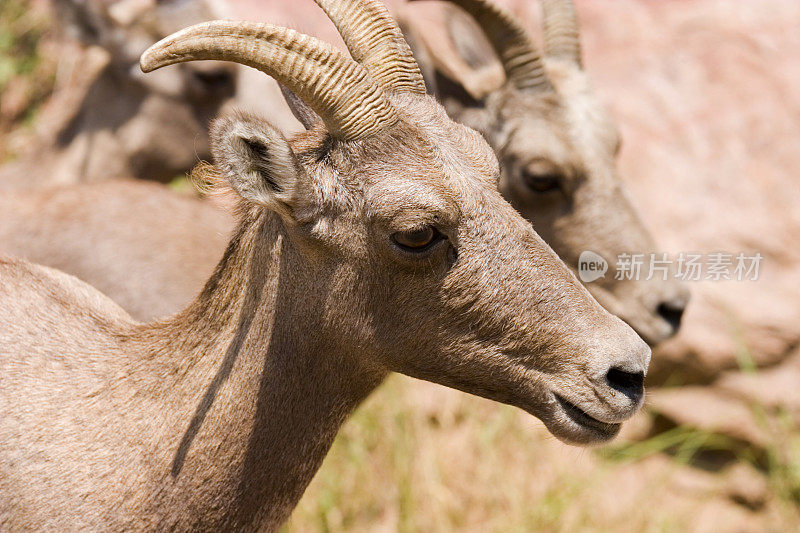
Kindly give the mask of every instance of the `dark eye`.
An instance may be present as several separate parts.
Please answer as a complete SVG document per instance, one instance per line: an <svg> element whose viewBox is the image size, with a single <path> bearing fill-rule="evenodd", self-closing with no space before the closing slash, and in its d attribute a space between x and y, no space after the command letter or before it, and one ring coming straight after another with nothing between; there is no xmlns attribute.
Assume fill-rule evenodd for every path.
<svg viewBox="0 0 800 533"><path fill-rule="evenodd" d="M401 248L407 251L416 252L420 252L425 250L443 238L443 236L434 226L425 226L421 228L409 231L396 232L392 236L393 241Z"/></svg>
<svg viewBox="0 0 800 533"><path fill-rule="evenodd" d="M523 177L528 187L534 191L539 193L543 193L559 189L560 187L560 180L558 175L553 173L539 174L533 174L528 172L524 172Z"/></svg>

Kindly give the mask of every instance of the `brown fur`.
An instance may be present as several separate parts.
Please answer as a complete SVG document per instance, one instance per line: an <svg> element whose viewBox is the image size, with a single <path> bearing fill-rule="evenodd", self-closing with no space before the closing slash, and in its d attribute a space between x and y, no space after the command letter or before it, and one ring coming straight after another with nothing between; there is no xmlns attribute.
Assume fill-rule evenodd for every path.
<svg viewBox="0 0 800 533"><path fill-rule="evenodd" d="M147 324L136 323L113 302L75 278L18 260L0 261L0 498L0 529L170 530L275 529L285 520L321 462L342 421L389 372L397 371L518 406L539 417L560 439L584 443L608 440L641 403L609 386L605 375L611 367L642 374L648 366L649 350L627 325L603 310L497 190L498 166L492 151L477 133L448 119L443 109L429 97L392 95L402 122L378 135L361 141L335 142L319 126L288 143L268 123L243 115L218 121L213 133L215 164L241 196L241 222L218 267L195 302L177 316ZM408 254L392 244L391 234L432 224L447 237L422 255ZM606 424L591 427L578 422L555 397L555 393ZM257 152L247 153L245 141L263 143Z"/></svg>
<svg viewBox="0 0 800 533"><path fill-rule="evenodd" d="M0 195L0 253L25 259L64 271L81 279L107 295L137 319L148 320L174 313L186 306L200 291L226 246L234 226L233 218L205 201L172 191L163 185L131 180L113 180L105 182L63 186L21 191L6 191Z"/></svg>

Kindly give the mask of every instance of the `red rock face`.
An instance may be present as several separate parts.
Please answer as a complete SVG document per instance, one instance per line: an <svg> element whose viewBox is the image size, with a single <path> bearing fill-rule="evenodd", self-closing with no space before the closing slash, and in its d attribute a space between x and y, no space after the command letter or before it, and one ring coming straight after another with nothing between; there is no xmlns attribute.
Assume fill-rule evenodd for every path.
<svg viewBox="0 0 800 533"><path fill-rule="evenodd" d="M795 1L704 0L663 2L626 0L577 0L585 62L599 93L620 125L624 140L620 160L621 173L641 214L665 252L760 252L764 257L758 282L691 282L693 297L678 337L659 347L653 362L654 377L664 377L676 369L698 381L711 381L722 369L737 368L736 353L745 350L761 365L781 361L800 340L800 212L800 33L800 5ZM283 1L229 0L236 16L285 23L334 43L341 43L333 28L311 0ZM538 37L539 4L530 0L497 0L517 13L524 24ZM403 3L396 0L387 2L393 8Z"/></svg>
<svg viewBox="0 0 800 533"><path fill-rule="evenodd" d="M759 282L703 282L691 284L694 298L687 312L682 333L659 351L654 361L656 370L670 361L695 367L696 377L707 380L723 368L736 368L736 350L746 349L762 365L782 359L800 339L800 253L794 243L800 242L800 188L796 179L800 166L800 34L795 30L800 17L800 4L783 0L755 3L742 0L730 2L579 2L587 67L622 128L624 140L619 167L645 220L663 247L669 251L760 251L764 256Z"/></svg>

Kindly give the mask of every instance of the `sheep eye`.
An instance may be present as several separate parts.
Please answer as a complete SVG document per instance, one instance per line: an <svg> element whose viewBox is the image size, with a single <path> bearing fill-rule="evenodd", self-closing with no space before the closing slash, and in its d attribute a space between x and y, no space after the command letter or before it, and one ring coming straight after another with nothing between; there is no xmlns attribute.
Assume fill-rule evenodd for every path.
<svg viewBox="0 0 800 533"><path fill-rule="evenodd" d="M560 189L560 184L559 175L551 173L545 174L533 174L528 172L524 172L523 177L527 186L534 191L538 193L543 193L555 190Z"/></svg>
<svg viewBox="0 0 800 533"><path fill-rule="evenodd" d="M409 231L397 232L392 235L393 241L401 248L408 251L417 252L427 249L441 238L441 234L432 226L426 226L419 229Z"/></svg>

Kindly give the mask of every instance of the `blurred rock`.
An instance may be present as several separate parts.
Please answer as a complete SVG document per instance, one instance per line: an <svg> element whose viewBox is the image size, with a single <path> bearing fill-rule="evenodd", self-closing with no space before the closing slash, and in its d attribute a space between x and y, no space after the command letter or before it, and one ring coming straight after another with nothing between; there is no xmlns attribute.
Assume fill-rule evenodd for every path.
<svg viewBox="0 0 800 533"><path fill-rule="evenodd" d="M800 350L795 350L792 355L781 364L772 368L760 370L756 373L731 372L724 375L715 383L716 387L728 393L772 412L782 410L791 414L796 422L800 422Z"/></svg>
<svg viewBox="0 0 800 533"><path fill-rule="evenodd" d="M0 102L0 120L10 122L17 121L26 111L31 105L33 98L33 91L31 86L31 82L28 78L20 77L11 79L3 91L3 98Z"/></svg>
<svg viewBox="0 0 800 533"><path fill-rule="evenodd" d="M648 397L648 407L676 425L686 426L712 433L720 434L763 449L769 445L771 441L769 434L754 416L751 407L744 402L714 388L694 386L674 389L665 389L653 391Z"/></svg>
<svg viewBox="0 0 800 533"><path fill-rule="evenodd" d="M695 533L751 533L767 531L758 516L744 508L724 499L715 499L706 503L699 511L688 530Z"/></svg>
<svg viewBox="0 0 800 533"><path fill-rule="evenodd" d="M725 495L733 501L752 509L759 509L765 504L770 495L768 485L766 479L758 472L753 468L743 463L739 463L732 466L724 472L721 483Z"/></svg>

